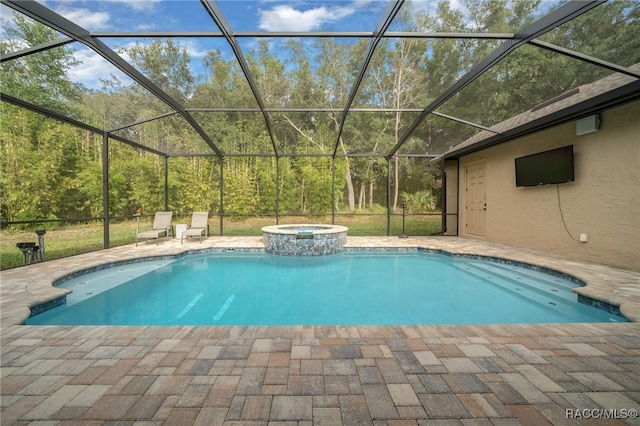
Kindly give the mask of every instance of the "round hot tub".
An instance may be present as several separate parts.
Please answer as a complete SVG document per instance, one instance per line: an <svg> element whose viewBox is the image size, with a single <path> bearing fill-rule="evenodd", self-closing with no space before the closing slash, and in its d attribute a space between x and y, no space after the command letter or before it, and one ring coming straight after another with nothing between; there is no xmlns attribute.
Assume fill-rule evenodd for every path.
<svg viewBox="0 0 640 426"><path fill-rule="evenodd" d="M273 254L291 256L316 256L332 254L343 251L347 238L347 227L336 225L308 224L297 224L293 225L279 225L267 226L262 228L265 251Z"/></svg>

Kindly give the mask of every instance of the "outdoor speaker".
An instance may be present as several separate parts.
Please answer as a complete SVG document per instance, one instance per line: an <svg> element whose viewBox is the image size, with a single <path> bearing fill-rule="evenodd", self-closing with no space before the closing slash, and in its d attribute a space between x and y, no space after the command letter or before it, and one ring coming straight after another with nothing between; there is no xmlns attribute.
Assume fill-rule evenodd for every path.
<svg viewBox="0 0 640 426"><path fill-rule="evenodd" d="M590 133L595 132L599 129L600 121L599 114L596 114L580 119L576 121L576 135L582 135Z"/></svg>

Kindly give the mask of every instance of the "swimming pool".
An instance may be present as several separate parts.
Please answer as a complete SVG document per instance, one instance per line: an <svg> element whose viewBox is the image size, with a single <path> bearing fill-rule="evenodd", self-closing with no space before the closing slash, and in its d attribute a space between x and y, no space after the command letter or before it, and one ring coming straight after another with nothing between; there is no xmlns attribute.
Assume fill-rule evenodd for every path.
<svg viewBox="0 0 640 426"><path fill-rule="evenodd" d="M214 252L188 255L177 258L125 264L75 277L58 285L72 290L66 304L31 317L25 324L94 325L340 325L542 323L577 322L620 322L624 318L578 302L571 288L579 285L567 279L512 264L457 257L414 250L406 252L376 252L348 251L328 256L286 257L259 252Z"/></svg>

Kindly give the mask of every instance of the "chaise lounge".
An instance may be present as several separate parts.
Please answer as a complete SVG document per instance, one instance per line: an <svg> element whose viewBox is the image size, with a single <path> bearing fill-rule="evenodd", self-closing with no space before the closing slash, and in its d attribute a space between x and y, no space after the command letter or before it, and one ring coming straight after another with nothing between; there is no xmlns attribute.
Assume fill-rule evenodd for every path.
<svg viewBox="0 0 640 426"><path fill-rule="evenodd" d="M199 237L201 243L203 234L208 238L208 212L193 212L190 226L187 230L182 233L181 238L181 245L184 238L195 237Z"/></svg>
<svg viewBox="0 0 640 426"><path fill-rule="evenodd" d="M167 237L172 234L172 226L171 224L173 211L166 211L164 212L156 212L151 230L143 232L137 234L136 239L136 247L140 240L145 240L145 242L151 239L155 239L157 245L160 238L163 237Z"/></svg>

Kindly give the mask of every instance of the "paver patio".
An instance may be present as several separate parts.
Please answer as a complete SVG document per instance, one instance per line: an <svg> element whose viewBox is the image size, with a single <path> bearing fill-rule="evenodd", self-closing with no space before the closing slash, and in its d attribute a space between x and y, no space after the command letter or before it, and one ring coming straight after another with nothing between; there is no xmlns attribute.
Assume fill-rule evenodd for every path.
<svg viewBox="0 0 640 426"><path fill-rule="evenodd" d="M431 326L301 326L279 327L257 326L20 326L29 313L28 306L50 299L56 291L49 282L75 269L132 257L166 254L207 247L261 248L260 237L210 237L206 242L181 245L176 241L120 247L0 272L0 316L2 327L1 425L41 424L46 425L98 424L309 425L369 424L374 425L449 425L640 424L634 415L640 407L640 327L637 322L622 323ZM591 297L622 306L624 314L635 319L640 315L640 274L574 261L542 253L460 238L429 237L400 240L396 238L349 237L349 247L426 247L453 252L483 254L539 264L581 277L589 284L580 290ZM611 415L619 418L584 418Z"/></svg>

